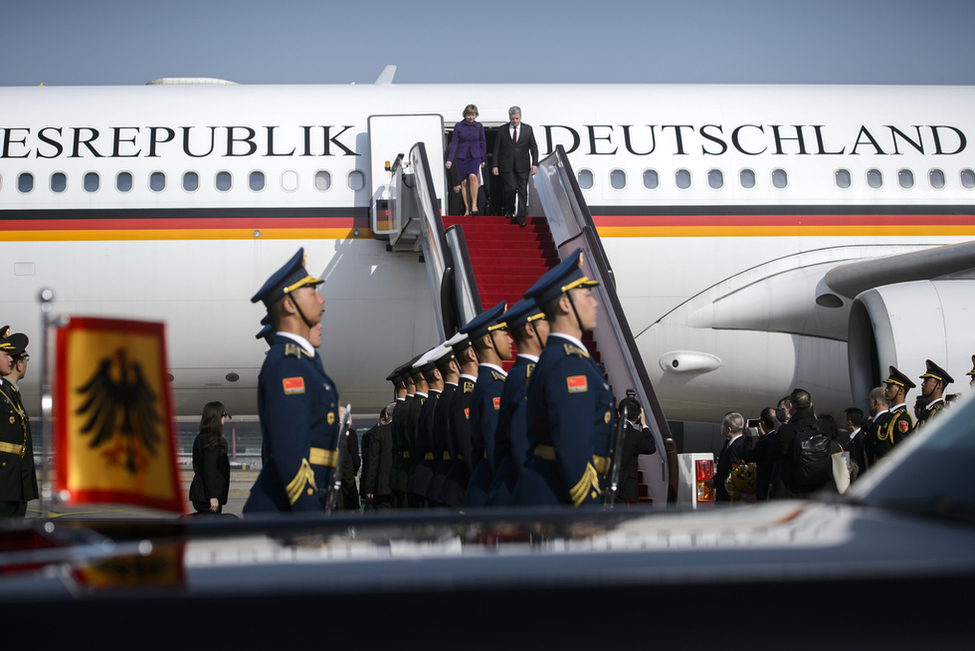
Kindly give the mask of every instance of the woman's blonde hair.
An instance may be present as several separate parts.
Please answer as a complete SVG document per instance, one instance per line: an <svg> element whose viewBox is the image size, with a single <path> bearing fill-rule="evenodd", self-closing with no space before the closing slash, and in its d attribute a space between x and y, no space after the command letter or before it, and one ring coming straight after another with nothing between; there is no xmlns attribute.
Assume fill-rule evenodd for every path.
<svg viewBox="0 0 975 651"><path fill-rule="evenodd" d="M465 108L463 112L463 118L470 114L473 114L476 118L479 114L478 110L475 104L468 104Z"/></svg>

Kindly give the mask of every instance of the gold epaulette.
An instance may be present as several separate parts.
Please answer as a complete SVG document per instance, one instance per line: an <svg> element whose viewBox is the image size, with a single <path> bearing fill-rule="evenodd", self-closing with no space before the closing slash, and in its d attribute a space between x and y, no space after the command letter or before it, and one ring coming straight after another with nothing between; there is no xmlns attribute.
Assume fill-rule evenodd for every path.
<svg viewBox="0 0 975 651"><path fill-rule="evenodd" d="M572 344L564 344L564 350L566 355L575 355L584 358L590 358L589 352Z"/></svg>
<svg viewBox="0 0 975 651"><path fill-rule="evenodd" d="M536 364L532 363L528 363L526 369L526 379L529 378L534 369L536 365Z"/></svg>
<svg viewBox="0 0 975 651"><path fill-rule="evenodd" d="M599 487L597 471L591 463L587 463L585 472L579 481L570 491L570 496L575 506L581 505L589 495L591 489L591 495L593 499L602 492Z"/></svg>
<svg viewBox="0 0 975 651"><path fill-rule="evenodd" d="M469 381L464 381L463 393L470 393L473 391L474 387L474 383Z"/></svg>
<svg viewBox="0 0 975 651"><path fill-rule="evenodd" d="M309 354L303 347L295 343L285 343L285 356L293 356L301 360L302 355L309 357L313 357L313 355Z"/></svg>
<svg viewBox="0 0 975 651"><path fill-rule="evenodd" d="M491 372L492 374L492 378L497 381L505 381L506 377L506 376L502 374L492 370Z"/></svg>
<svg viewBox="0 0 975 651"><path fill-rule="evenodd" d="M317 489L314 477L314 472L311 468L307 459L302 459L301 465L298 472L294 478L286 487L287 494L292 506L298 499L305 490L306 486L310 485L307 490L307 495L312 495Z"/></svg>

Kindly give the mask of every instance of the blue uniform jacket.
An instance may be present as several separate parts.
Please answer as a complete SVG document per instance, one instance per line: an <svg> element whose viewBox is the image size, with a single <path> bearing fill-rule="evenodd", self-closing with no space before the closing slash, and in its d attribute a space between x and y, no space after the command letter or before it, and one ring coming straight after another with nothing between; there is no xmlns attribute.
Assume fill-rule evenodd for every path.
<svg viewBox="0 0 975 651"><path fill-rule="evenodd" d="M494 458L494 435L497 425L500 406L501 395L506 377L505 374L482 364L479 368L478 378L470 398L470 428L473 458L473 473L468 484L465 505L470 506L482 506L486 504L493 476Z"/></svg>
<svg viewBox="0 0 975 651"><path fill-rule="evenodd" d="M263 441L268 456L243 508L244 513L284 511L320 511L324 509L325 492L332 480L340 422L338 410L338 394L334 382L325 374L319 355L310 356L297 342L277 334L264 362L259 378L258 405Z"/></svg>
<svg viewBox="0 0 975 651"><path fill-rule="evenodd" d="M529 449L526 429L527 425L526 406L527 385L536 363L520 354L509 372L502 391L497 429L495 433L494 456L495 461L494 476L489 493L488 505L511 505L513 501L512 491L519 475L521 466L525 462Z"/></svg>
<svg viewBox="0 0 975 651"><path fill-rule="evenodd" d="M515 501L519 504L593 504L600 501L604 476L609 468L609 456L613 442L614 398L609 386L599 373L588 352L568 340L552 333L528 383L527 398L527 436L531 450L515 490Z"/></svg>

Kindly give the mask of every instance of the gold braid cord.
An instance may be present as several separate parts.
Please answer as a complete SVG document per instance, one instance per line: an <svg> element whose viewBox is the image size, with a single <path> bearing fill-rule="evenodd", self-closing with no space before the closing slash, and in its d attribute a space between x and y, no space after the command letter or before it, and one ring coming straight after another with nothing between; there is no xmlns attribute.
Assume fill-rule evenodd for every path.
<svg viewBox="0 0 975 651"><path fill-rule="evenodd" d="M314 477L314 473L307 459L302 459L302 463L298 472L292 481L287 485L286 489L291 505L294 505L304 490L306 485L310 484L312 489L317 490L317 488Z"/></svg>
<svg viewBox="0 0 975 651"><path fill-rule="evenodd" d="M580 480L570 491L570 496L575 506L581 505L588 495L590 488L594 490L596 494L602 494L599 485L597 472L591 463L587 463L585 472Z"/></svg>

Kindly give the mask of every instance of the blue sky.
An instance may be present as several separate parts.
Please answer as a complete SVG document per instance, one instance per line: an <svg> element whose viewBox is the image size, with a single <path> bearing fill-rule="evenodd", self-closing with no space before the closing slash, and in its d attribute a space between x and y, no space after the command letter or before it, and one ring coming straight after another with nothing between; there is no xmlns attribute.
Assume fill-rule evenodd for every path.
<svg viewBox="0 0 975 651"><path fill-rule="evenodd" d="M386 64L398 65L396 83L540 83L545 82L698 83L975 84L974 0L825 0L802 2L791 0L666 0L570 0L559 2L445 2L430 0L395 1L217 0L122 0L4 0L0 13L4 26L0 44L0 85L137 85L164 76L206 76L253 84L288 83L372 83Z"/></svg>

